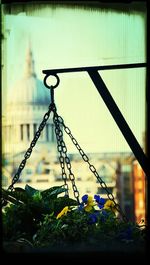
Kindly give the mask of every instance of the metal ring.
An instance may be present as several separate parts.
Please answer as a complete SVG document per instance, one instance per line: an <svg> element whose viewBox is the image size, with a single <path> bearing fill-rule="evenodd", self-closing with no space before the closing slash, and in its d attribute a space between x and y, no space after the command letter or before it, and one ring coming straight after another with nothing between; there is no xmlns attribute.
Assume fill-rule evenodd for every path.
<svg viewBox="0 0 150 265"><path fill-rule="evenodd" d="M60 81L60 80L57 74L49 74L51 75L46 75L43 82L44 82L44 85L49 89L53 89L57 87L59 85ZM46 81L49 76L53 76L56 77L57 81L55 85L53 86L48 86L48 83L47 85Z"/></svg>

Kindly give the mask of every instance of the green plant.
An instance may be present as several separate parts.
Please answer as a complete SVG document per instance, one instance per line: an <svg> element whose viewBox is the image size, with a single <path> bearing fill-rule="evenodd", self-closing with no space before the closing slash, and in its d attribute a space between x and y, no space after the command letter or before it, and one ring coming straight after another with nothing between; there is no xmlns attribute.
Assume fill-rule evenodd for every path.
<svg viewBox="0 0 150 265"><path fill-rule="evenodd" d="M127 222L122 220L116 216L116 212L114 204L111 200L105 200L98 195L94 195L94 200L91 196L83 195L81 204L77 206L67 206L56 216L52 214L45 215L44 221L40 223L39 228L34 238L34 244L37 246L53 246L62 247L71 245L90 246L101 246L106 247L110 246L114 247L114 244L127 246L127 245L134 248L138 246L140 249L144 242L144 231L136 224L131 222Z"/></svg>
<svg viewBox="0 0 150 265"><path fill-rule="evenodd" d="M2 214L3 228L3 236L4 240L13 240L18 239L21 235L28 239L32 240L32 238L38 227L39 223L44 219L44 215L48 214L53 212L55 215L60 211L67 205L76 205L77 203L76 201L66 196L59 197L59 195L67 190L62 186L56 186L43 191L37 190L26 184L25 189L20 188L16 188L12 191L2 189L2 195L6 203L6 204L3 208Z"/></svg>
<svg viewBox="0 0 150 265"><path fill-rule="evenodd" d="M104 199L97 195L93 197L88 195L84 195L80 204L78 205L77 201L66 196L59 196L67 190L62 186L53 187L44 191L39 191L26 184L25 189L16 188L11 192L3 190L3 197L7 202L3 210L3 236L4 240L17 240L21 237L31 242L34 248L57 247L59 248L71 246L90 246L95 247L100 246L103 248L121 246L128 248L140 249L144 247L145 239L145 228L141 227L136 223L124 221L117 217L114 201Z"/></svg>

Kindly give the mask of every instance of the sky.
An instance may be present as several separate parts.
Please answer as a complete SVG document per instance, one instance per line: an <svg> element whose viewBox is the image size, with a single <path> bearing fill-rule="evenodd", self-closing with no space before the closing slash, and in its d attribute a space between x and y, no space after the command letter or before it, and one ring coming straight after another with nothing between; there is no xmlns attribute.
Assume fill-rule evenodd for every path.
<svg viewBox="0 0 150 265"><path fill-rule="evenodd" d="M89 66L98 66L110 64L137 63L141 63L146 62L145 45L145 18L138 13L130 14L79 9L61 7L53 8L49 7L45 8L35 9L28 13L19 13L16 15L4 15L3 20L3 26L6 37L6 42L3 49L4 63L4 72L3 99L4 105L6 102L8 90L12 89L15 83L23 74L26 53L29 42L31 43L35 65L35 70L38 78L43 80L44 76L42 70L58 68L63 68ZM82 148L86 152L116 152L131 151L131 150L90 78L86 72L68 73L60 74L60 84L55 90L55 101L59 115L63 117L65 123L70 129ZM142 147L142 135L145 130L145 68L134 69L99 71L100 74L138 141ZM69 147L69 152L75 152L75 147L71 145L69 137L65 136L65 140Z"/></svg>

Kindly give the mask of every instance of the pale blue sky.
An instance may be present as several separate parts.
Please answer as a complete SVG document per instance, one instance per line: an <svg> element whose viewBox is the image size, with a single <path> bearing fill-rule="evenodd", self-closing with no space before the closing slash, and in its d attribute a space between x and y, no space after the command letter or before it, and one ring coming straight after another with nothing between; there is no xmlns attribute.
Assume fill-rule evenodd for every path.
<svg viewBox="0 0 150 265"><path fill-rule="evenodd" d="M137 13L133 15L129 14L121 13L84 10L58 7L60 8L53 9L49 7L38 10L35 9L30 16L26 16L24 12L14 16L4 16L4 28L10 30L10 34L7 35L7 39L5 56L7 68L7 89L11 89L16 80L20 78L23 73L26 52L29 39L32 47L35 64L35 68L38 78L43 80L44 76L41 71L45 69L76 67L84 66L146 62L145 47L145 23L144 16L141 16ZM60 85L55 91L55 99L59 113L63 118L75 137L86 152L130 151L129 147L100 96L89 77L87 73L76 73L60 74ZM136 69L105 71L100 72L102 77L115 100L140 144L142 144L142 134L145 129L145 68ZM74 148L70 144L69 150L74 152Z"/></svg>

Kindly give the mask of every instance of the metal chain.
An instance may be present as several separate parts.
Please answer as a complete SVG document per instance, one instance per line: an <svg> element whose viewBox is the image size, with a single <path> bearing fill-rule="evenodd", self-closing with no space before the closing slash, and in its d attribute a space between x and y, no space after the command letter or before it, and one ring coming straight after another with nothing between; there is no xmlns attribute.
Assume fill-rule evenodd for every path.
<svg viewBox="0 0 150 265"><path fill-rule="evenodd" d="M64 165L63 163L65 162L67 168L69 173L69 179L71 180L73 192L74 192L74 196L78 203L79 204L80 204L79 197L79 192L75 183L75 177L73 173L72 173L70 160L67 154L67 148L65 143L63 139L63 133L61 129L59 118L59 117L56 111L55 110L54 116L54 120L56 136L58 139L58 150L60 153L60 160L61 166L63 169L63 173L65 170ZM65 177L65 182L66 180L66 172L63 176L63 180Z"/></svg>
<svg viewBox="0 0 150 265"><path fill-rule="evenodd" d="M68 190L67 177L67 175L65 171L65 159L63 155L63 147L61 143L63 138L63 133L61 129L60 128L60 124L58 123L55 115L56 115L56 109L55 107L54 113L53 120L55 128L55 132L57 141L57 149L59 153L59 160L62 173L62 178L64 181L64 188L66 188L65 195L66 196L70 195L68 193L69 188Z"/></svg>
<svg viewBox="0 0 150 265"><path fill-rule="evenodd" d="M107 185L106 184L99 175L94 166L89 162L89 158L88 157L80 146L77 141L72 134L70 129L64 124L64 119L63 121L62 117L58 116L57 118L59 122L63 126L66 133L67 133L78 150L82 158L89 166L89 168L91 171L96 177L101 186L106 192L108 199L110 199L114 204L116 209L121 215L124 220L127 221L128 219L124 213L123 212L119 204L116 203L114 196L108 189Z"/></svg>
<svg viewBox="0 0 150 265"><path fill-rule="evenodd" d="M52 112L54 107L52 103L51 105L50 103L48 112L46 112L41 123L38 128L37 132L36 132L34 137L31 143L30 142L30 146L27 150L24 156L24 158L21 162L19 166L17 171L12 180L12 182L8 188L7 190L9 191L13 191L14 187L14 185L18 180L22 171L25 166L25 165L31 154L34 146L35 146L36 143L41 134L41 133L45 126L47 121L49 118L51 112L51 110Z"/></svg>
<svg viewBox="0 0 150 265"><path fill-rule="evenodd" d="M62 171L62 177L64 181L64 186L67 190L64 195L68 195L67 175L65 171L65 164L67 168L69 173L69 178L71 181L74 194L74 196L79 204L80 204L79 197L79 192L75 183L75 177L73 173L72 173L70 160L67 154L67 148L65 143L63 139L63 133L61 129L61 125L63 126L66 133L67 133L78 150L83 160L88 164L91 171L96 177L101 186L106 192L107 196L110 200L114 202L115 207L118 212L120 213L124 220L128 220L126 216L122 211L119 204L116 203L113 194L109 191L107 186L106 184L99 175L94 166L89 162L89 158L88 157L80 146L77 141L73 136L70 129L65 125L63 119L57 113L55 104L53 99L51 104L49 106L49 110L45 114L41 123L39 126L37 131L31 143L24 156L24 158L21 162L19 166L17 171L12 180L12 182L8 188L8 191L13 191L14 187L14 185L18 180L23 169L32 152L33 148L41 134L42 130L43 130L52 110L54 114L53 119L53 121L55 126L55 130L57 142L57 147L59 154L59 160ZM51 89L51 97L53 92L52 90L54 89Z"/></svg>

